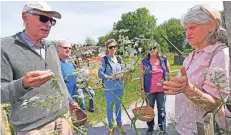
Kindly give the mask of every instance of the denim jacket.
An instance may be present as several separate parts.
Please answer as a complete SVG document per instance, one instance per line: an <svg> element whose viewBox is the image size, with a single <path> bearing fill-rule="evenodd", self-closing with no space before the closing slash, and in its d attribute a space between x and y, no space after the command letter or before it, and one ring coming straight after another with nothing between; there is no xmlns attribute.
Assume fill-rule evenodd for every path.
<svg viewBox="0 0 231 135"><path fill-rule="evenodd" d="M144 58L143 60L142 58L142 62L144 69L144 91L147 93L149 93L151 85L152 75L152 66L150 62L150 59L148 58ZM163 78L165 81L169 78L168 77L169 72L168 74L167 60L166 56L162 56L159 58L161 67L163 71Z"/></svg>
<svg viewBox="0 0 231 135"><path fill-rule="evenodd" d="M123 89L123 80L119 79L106 79L108 75L114 74L122 71L122 68L121 64L117 63L115 63L112 61L110 56L108 55L105 56L108 58L108 62L110 63L111 67L108 65L106 66L105 61L104 59L101 60L101 64L98 72L98 77L102 79L103 81L104 89L107 90L114 90ZM106 67L106 71L105 68L105 66Z"/></svg>

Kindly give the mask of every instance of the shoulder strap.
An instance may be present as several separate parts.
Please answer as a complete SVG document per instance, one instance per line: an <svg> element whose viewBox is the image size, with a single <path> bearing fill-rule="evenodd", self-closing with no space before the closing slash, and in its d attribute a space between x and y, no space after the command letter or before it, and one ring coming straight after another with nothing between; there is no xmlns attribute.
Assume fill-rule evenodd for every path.
<svg viewBox="0 0 231 135"><path fill-rule="evenodd" d="M217 46L214 51L211 57L209 62L209 66L210 66L213 58L217 53L227 47L227 46L223 44L218 46Z"/></svg>
<svg viewBox="0 0 231 135"><path fill-rule="evenodd" d="M104 73L106 72L106 68L108 64L111 68L111 66L108 60L107 56L104 56L103 58L105 62L105 66Z"/></svg>
<svg viewBox="0 0 231 135"><path fill-rule="evenodd" d="M112 68L110 64L107 57L105 55L103 58L105 62L105 67L104 72L105 74L107 65L109 65L110 67L111 68ZM122 64L122 60L120 56L116 56L116 58L119 64Z"/></svg>
<svg viewBox="0 0 231 135"><path fill-rule="evenodd" d="M210 60L209 61L209 65L207 66L210 66L213 58L217 53L227 47L227 46L223 44L218 46L217 46L211 56ZM204 82L206 78L204 76Z"/></svg>
<svg viewBox="0 0 231 135"><path fill-rule="evenodd" d="M164 63L166 67L167 72L166 70L167 73L169 71L168 66L168 62L166 61L168 61L166 56L162 56L163 60L164 58Z"/></svg>
<svg viewBox="0 0 231 135"><path fill-rule="evenodd" d="M122 64L122 60L120 56L116 56L116 58L119 64Z"/></svg>

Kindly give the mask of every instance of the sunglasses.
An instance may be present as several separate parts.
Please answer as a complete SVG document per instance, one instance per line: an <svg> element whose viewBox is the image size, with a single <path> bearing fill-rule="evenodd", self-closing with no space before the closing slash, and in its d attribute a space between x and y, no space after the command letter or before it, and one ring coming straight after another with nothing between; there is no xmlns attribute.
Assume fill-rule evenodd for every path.
<svg viewBox="0 0 231 135"><path fill-rule="evenodd" d="M111 46L107 48L110 48L108 49L117 48L115 46Z"/></svg>
<svg viewBox="0 0 231 135"><path fill-rule="evenodd" d="M198 10L198 9L205 12L205 13L211 17L215 20L214 16L211 14L209 10L201 5L197 5L189 9L189 11L194 10Z"/></svg>
<svg viewBox="0 0 231 135"><path fill-rule="evenodd" d="M155 50L157 50L157 48L153 47L154 48L149 48L150 51Z"/></svg>
<svg viewBox="0 0 231 135"><path fill-rule="evenodd" d="M45 23L47 23L49 20L50 22L53 27L56 23L56 20L52 18L50 18L44 15L39 14L32 12L26 12L30 14L30 15L39 16L39 18L40 22Z"/></svg>

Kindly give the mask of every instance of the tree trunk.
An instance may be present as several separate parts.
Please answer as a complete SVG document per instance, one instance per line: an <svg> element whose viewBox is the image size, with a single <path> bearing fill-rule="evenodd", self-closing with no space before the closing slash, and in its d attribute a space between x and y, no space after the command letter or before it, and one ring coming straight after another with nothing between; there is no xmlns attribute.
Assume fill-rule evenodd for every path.
<svg viewBox="0 0 231 135"><path fill-rule="evenodd" d="M231 1L223 1L224 10L225 18L226 27L227 33L228 43L229 51L229 55L230 61L231 61ZM228 110L231 112L231 105L227 105ZM230 95L228 100L229 102L230 104L231 102L231 95ZM230 87L229 88L231 89L231 79L228 81L230 81L230 85L229 85ZM230 62L229 65L230 63L229 69L231 69L231 62ZM231 78L231 71L229 73ZM228 127L229 129L231 125L228 125ZM230 135L231 135L231 133L227 133ZM231 121L230 118L229 121Z"/></svg>

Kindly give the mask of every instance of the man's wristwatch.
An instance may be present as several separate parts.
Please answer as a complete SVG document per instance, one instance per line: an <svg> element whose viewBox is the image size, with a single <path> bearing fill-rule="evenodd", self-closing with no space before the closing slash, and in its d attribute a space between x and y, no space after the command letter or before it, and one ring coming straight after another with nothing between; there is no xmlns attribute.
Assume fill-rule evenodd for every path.
<svg viewBox="0 0 231 135"><path fill-rule="evenodd" d="M145 89L141 88L140 91L141 89L141 91Z"/></svg>

